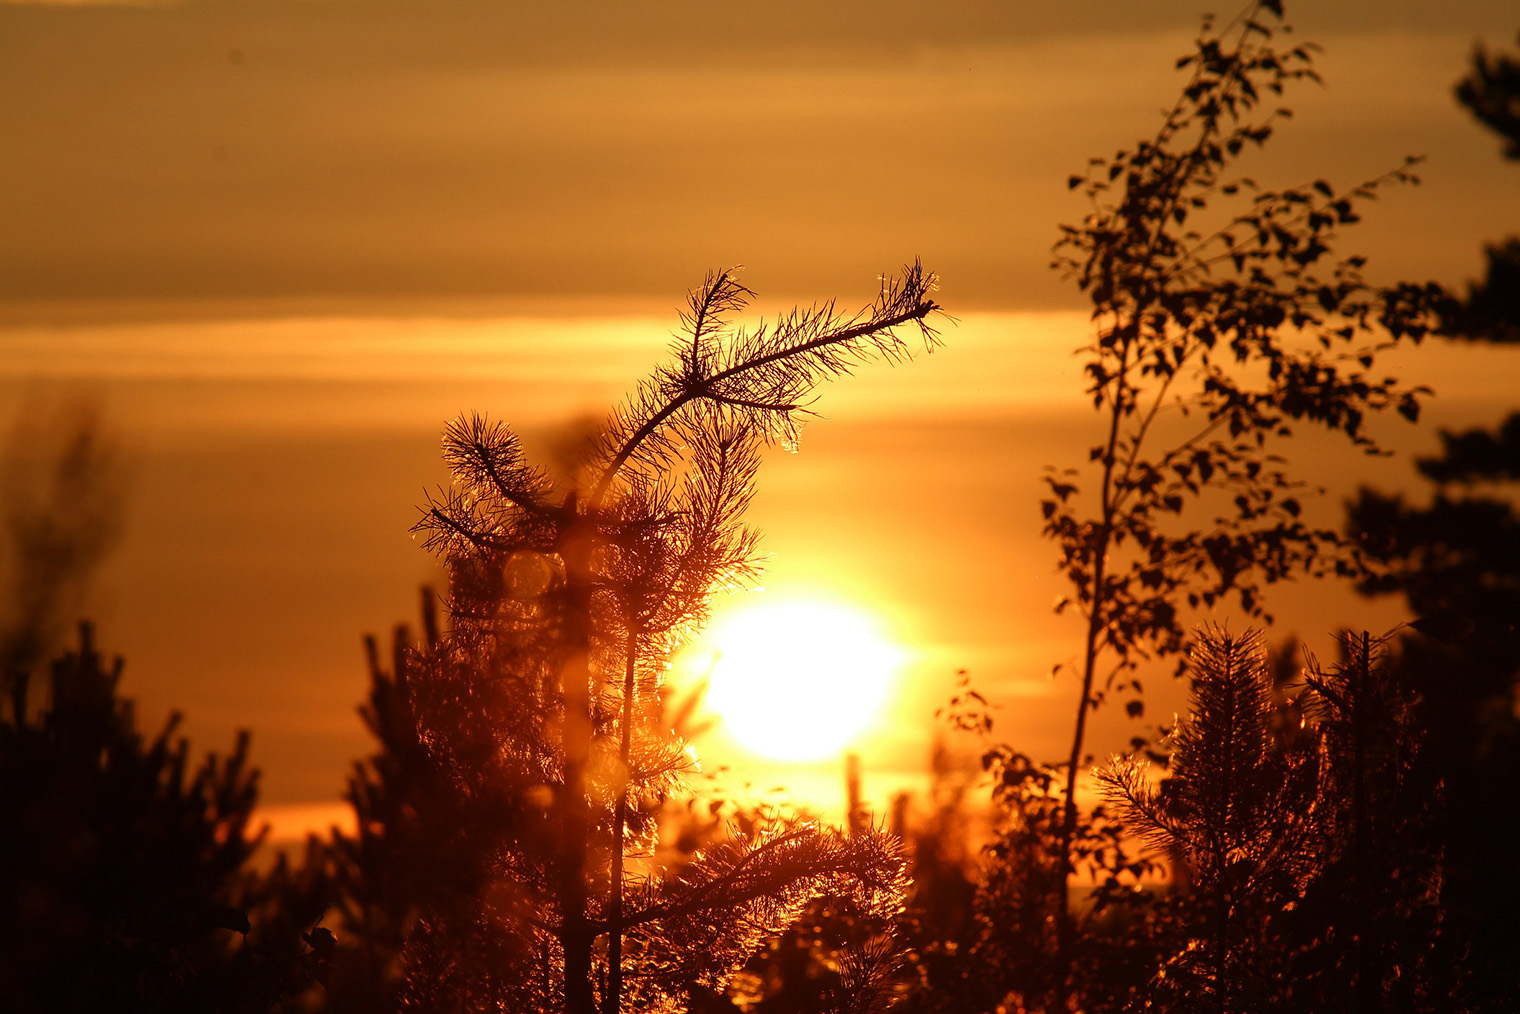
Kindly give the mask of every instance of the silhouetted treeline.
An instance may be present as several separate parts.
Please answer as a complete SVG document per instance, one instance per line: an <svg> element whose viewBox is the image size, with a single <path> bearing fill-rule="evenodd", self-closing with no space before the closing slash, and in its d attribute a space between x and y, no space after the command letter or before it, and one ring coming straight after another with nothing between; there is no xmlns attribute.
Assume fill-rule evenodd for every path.
<svg viewBox="0 0 1520 1014"><path fill-rule="evenodd" d="M855 1010L889 1004L906 1011L1049 1009L1043 998L1071 990L1084 1010L1507 1010L1520 988L1515 965L1485 917L1497 904L1474 897L1470 850L1473 826L1507 802L1497 786L1466 815L1478 791L1453 784L1432 705L1411 687L1407 659L1391 659L1380 639L1349 635L1334 665L1272 666L1258 636L1200 631L1189 657L1192 712L1160 748L1165 777L1153 781L1144 755L1101 769L1109 800L1080 816L1074 982L1063 984L1049 959L1051 881L1063 875L1050 858L1063 830L1058 774L1002 747L988 747L981 763L993 777L994 838L979 854L972 849L966 781L941 768L937 803L921 821L893 821L911 845L911 903L889 922L824 895L790 931L765 943L723 994L694 992L683 1009ZM500 989L496 949L513 943L451 929L446 954L433 954L429 917L482 891L467 861L495 818L460 807L456 792L427 784L432 762L397 729L394 674L375 658L369 715L383 749L350 782L360 833L312 844L306 869L252 873L247 863L258 840L246 828L256 789L243 738L231 756L192 767L171 726L151 741L137 734L116 689L121 663L106 667L84 631L80 647L53 663L51 705L37 720L0 728L5 888L1 910L9 1010L399 1010L432 960L456 970L454 1010ZM677 869L727 834L716 808L668 805L654 818L671 833L659 860ZM739 833L756 833L768 815L731 810ZM1490 893L1514 872L1508 859L1488 869Z"/></svg>

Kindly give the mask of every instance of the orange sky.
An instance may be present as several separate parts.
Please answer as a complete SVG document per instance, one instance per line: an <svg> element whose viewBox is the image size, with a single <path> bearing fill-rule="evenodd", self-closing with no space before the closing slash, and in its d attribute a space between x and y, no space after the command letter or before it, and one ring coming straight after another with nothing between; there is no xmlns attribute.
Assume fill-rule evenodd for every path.
<svg viewBox="0 0 1520 1014"><path fill-rule="evenodd" d="M6 315L79 312L78 301L207 298L436 306L446 297L657 297L663 307L711 265L763 266L774 298L831 296L919 254L946 278L946 301L962 309L1074 306L1073 295L1046 268L1054 223L1080 214L1063 181L1087 159L1149 132L1178 87L1171 61L1187 47L1201 12L1196 2L1026 0L720 3L521 3L482 0L193 0L150 4L0 4L0 302ZM1475 269L1494 201L1514 193L1514 181L1449 93L1475 40L1508 45L1517 26L1508 5L1489 0L1346 2L1290 3L1301 36L1323 42L1326 89L1307 87L1289 98L1298 115L1260 174L1327 176L1345 185L1380 173L1411 152L1430 155L1425 189L1391 198L1358 237L1390 276L1458 278Z"/></svg>
<svg viewBox="0 0 1520 1014"><path fill-rule="evenodd" d="M477 407L514 423L540 456L571 418L605 409L663 350L670 318L400 320L347 318L10 328L0 366L0 401L41 413L79 391L99 399L132 464L125 539L101 576L89 604L104 646L128 658L125 686L149 724L177 706L198 748L222 748L238 727L252 727L267 801L292 802L335 796L349 763L372 748L353 711L366 689L359 636L416 618L416 587L440 576L408 532L427 486L447 480L436 450L442 420ZM768 456L751 520L764 531L770 593L840 599L878 613L910 655L902 696L867 751L867 778L881 791L894 771L920 763L956 670L964 667L1000 705L999 732L1039 757L1058 754L1074 688L1046 677L1054 662L1072 662L1077 630L1056 624L1048 609L1063 588L1053 572L1054 549L1039 538L1039 475L1044 464L1080 462L1093 432L1068 349L1084 334L1082 314L971 314L947 332L944 348L903 367L872 367L826 388L799 453ZM1472 346L1427 345L1391 366L1418 372L1441 393L1429 422L1459 426L1489 423L1511 405L1520 355ZM1329 651L1330 635L1342 623L1384 629L1400 617L1393 603L1367 604L1334 587L1279 587L1269 601L1282 623ZM1410 475L1407 458L1368 461L1321 439L1301 446L1309 475L1333 490L1313 511L1334 525L1339 500L1363 480L1396 487ZM833 773L759 766L749 776L837 788ZM1383 432L1405 450L1431 450L1432 429L1388 421ZM1118 716L1106 716L1099 751L1119 748L1133 731ZM1152 683L1153 718L1180 707L1180 691Z"/></svg>
<svg viewBox="0 0 1520 1014"><path fill-rule="evenodd" d="M444 479L435 448L442 421L462 410L485 409L543 440L576 414L602 411L659 356L681 295L707 268L741 262L768 306L837 296L846 306L869 298L876 274L918 254L945 279L941 299L963 321L929 360L831 386L801 454L768 460L754 517L776 557L767 585L830 591L882 611L916 654L910 687L877 749L881 766L921 757L928 715L962 665L1006 705L1000 728L1038 756L1057 753L1072 687L1043 678L1076 647L1050 619L1053 550L1038 539L1038 473L1045 463L1078 461L1090 439L1068 350L1083 338L1075 292L1046 269L1056 224L1081 214L1065 176L1152 129L1199 11L1182 3L559 4L210 0L150 5L0 4L0 406L44 406L81 389L101 399L136 461L126 540L96 589L102 644L128 656L126 685L151 724L171 706L186 709L197 749L225 748L236 726L251 725L269 801L333 797L349 762L370 748L352 712L365 689L358 636L415 615L414 589L432 565L406 534L425 486ZM1475 39L1508 46L1518 19L1494 2L1356 4L1289 3L1301 36L1323 42L1327 86L1289 96L1299 115L1250 171L1265 181L1361 180L1423 151L1425 186L1388 193L1346 241L1371 256L1370 276L1460 279L1477 271L1480 245L1514 224L1516 173L1449 95ZM1517 357L1484 350L1430 347L1399 365L1443 394L1429 418L1451 425L1489 422L1513 402ZM1284 597L1282 626L1321 640L1337 622L1391 622L1397 612L1317 591ZM1316 444L1310 466L1342 496L1362 477L1397 486L1408 460L1350 465ZM1433 445L1430 427L1389 430L1406 451ZM1100 730L1119 746L1127 732L1116 719Z"/></svg>

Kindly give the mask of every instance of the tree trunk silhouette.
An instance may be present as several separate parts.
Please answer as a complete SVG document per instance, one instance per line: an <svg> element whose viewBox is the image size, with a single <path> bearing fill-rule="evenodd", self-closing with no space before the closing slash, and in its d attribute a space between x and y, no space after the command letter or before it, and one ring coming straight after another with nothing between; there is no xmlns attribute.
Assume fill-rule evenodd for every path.
<svg viewBox="0 0 1520 1014"><path fill-rule="evenodd" d="M594 936L587 919L587 866L590 819L585 775L592 741L590 683L591 619L593 575L591 555L594 544L588 525L578 517L575 492L570 493L564 505L569 528L561 550L567 573L565 624L566 659L561 670L561 691L564 702L564 776L560 802L562 834L560 863L561 925L560 937L564 952L564 994L566 1009L571 1014L596 1014L591 977Z"/></svg>
<svg viewBox="0 0 1520 1014"><path fill-rule="evenodd" d="M619 757L625 776L614 808L613 841L608 911L608 981L603 1007L605 1014L620 1014L623 982L622 951L624 883L624 845L628 813L628 803L631 787L626 778L631 759L631 741L638 643L637 626L630 624L625 647L625 664Z"/></svg>

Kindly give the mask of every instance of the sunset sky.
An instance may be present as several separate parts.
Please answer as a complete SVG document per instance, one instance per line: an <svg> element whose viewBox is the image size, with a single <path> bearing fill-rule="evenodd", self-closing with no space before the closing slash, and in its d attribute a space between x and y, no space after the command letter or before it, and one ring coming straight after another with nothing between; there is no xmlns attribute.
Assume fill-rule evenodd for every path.
<svg viewBox="0 0 1520 1014"><path fill-rule="evenodd" d="M742 263L764 311L837 296L845 307L870 301L877 276L917 256L941 276L945 347L913 365L869 370L826 390L800 456L771 455L754 516L775 556L764 594L844 600L877 616L909 655L897 700L864 752L880 771L911 768L927 749L931 713L963 666L1002 707L997 731L1039 757L1058 753L1075 687L1044 675L1078 650L1072 628L1051 621L1054 551L1037 537L1040 467L1082 461L1093 430L1068 351L1084 339L1080 295L1047 267L1057 226L1083 214L1066 176L1153 131L1203 9L1194 2L983 2L534 4L459 0L196 0L146 4L0 3L0 415L42 417L79 396L100 403L131 465L126 534L90 601L104 647L127 656L125 684L149 727L179 706L197 749L226 748L236 727L251 726L269 803L335 799L348 764L371 748L353 713L366 688L359 636L416 616L416 585L438 576L407 532L426 487L445 480L436 444L444 420L474 408L512 422L544 451L578 418L602 412L661 356L683 294L707 269ZM1512 48L1520 17L1496 1L1288 2L1297 37L1322 43L1324 88L1306 84L1285 99L1297 114L1265 152L1240 166L1269 186L1323 177L1346 186L1423 153L1422 186L1388 191L1343 244L1370 257L1369 278L1459 281L1479 271L1481 245L1520 227L1520 176L1450 94L1475 42ZM1513 354L1432 344L1394 365L1439 391L1425 425L1385 430L1402 451L1433 447L1435 425L1487 424L1515 401L1520 362ZM1334 626L1397 622L1398 610L1325 589L1295 589L1273 608L1326 655ZM1331 486L1326 521L1358 481L1405 484L1409 460L1356 461L1309 442L1308 471ZM1100 728L1116 748L1129 731L1115 717Z"/></svg>

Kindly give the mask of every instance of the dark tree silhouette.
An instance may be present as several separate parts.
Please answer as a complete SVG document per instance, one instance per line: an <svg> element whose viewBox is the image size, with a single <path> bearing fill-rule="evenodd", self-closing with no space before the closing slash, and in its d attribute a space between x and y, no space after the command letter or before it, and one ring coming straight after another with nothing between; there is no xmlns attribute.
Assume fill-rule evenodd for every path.
<svg viewBox="0 0 1520 1014"><path fill-rule="evenodd" d="M1404 593L1422 628L1446 641L1464 640L1474 663L1485 669L1483 695L1506 694L1520 666L1520 520L1502 486L1520 482L1520 415L1517 411L1492 430L1441 433L1442 454L1417 460L1419 473L1439 485L1437 494L1426 508L1406 503L1404 498L1363 490L1349 509L1348 528L1388 570L1368 579L1361 586L1368 594ZM1466 296L1449 298L1443 308L1441 334L1462 340L1507 343L1520 340L1520 237L1512 237L1500 245L1487 248L1487 277L1468 285ZM1520 63L1504 55L1491 59L1481 48L1474 53L1473 68L1455 89L1458 100L1507 141L1506 157L1520 157L1520 121L1513 113L1520 104ZM1480 485L1490 492L1453 495Z"/></svg>
<svg viewBox="0 0 1520 1014"><path fill-rule="evenodd" d="M1088 469L1050 469L1042 511L1072 593L1066 602L1084 614L1085 633L1071 749L1063 767L1063 819L1054 845L1056 862L1067 867L1080 829L1075 785L1084 763L1088 714L1113 694L1125 695L1131 716L1144 711L1136 668L1147 658L1175 655L1184 644L1184 609L1217 607L1231 595L1248 616L1263 616L1262 587L1293 575L1356 574L1354 547L1335 530L1312 527L1303 517L1304 486L1278 451L1295 430L1307 425L1343 435L1360 451L1378 453L1363 425L1369 414L1391 409L1415 419L1422 392L1371 372L1377 352L1400 340L1419 340L1431 325L1435 292L1410 285L1383 292L1362 280L1363 257L1335 254L1338 228L1357 222L1359 206L1387 182L1412 182L1410 162L1378 179L1340 191L1328 182L1270 191L1230 171L1240 152L1265 144L1289 111L1272 103L1294 81L1315 79L1312 44L1279 49L1281 2L1253 3L1217 32L1208 21L1193 53L1177 62L1192 74L1157 134L1069 179L1093 204L1082 225L1064 227L1054 262L1090 297L1097 336L1084 350L1087 388L1102 422L1102 437L1090 448ZM1066 895L1069 872L1053 899L1056 965L1069 971L1073 926Z"/></svg>
<svg viewBox="0 0 1520 1014"><path fill-rule="evenodd" d="M1175 867L1173 881L1152 934L1160 955L1147 987L1128 1008L1223 1012L1271 1010L1431 1011L1468 1009L1455 985L1475 968L1449 946L1450 919L1439 907L1447 869L1439 834L1444 786L1431 780L1419 696L1404 685L1380 638L1346 634L1341 661L1325 669L1310 655L1307 667L1285 681L1276 674L1257 632L1238 637L1210 628L1200 631L1190 652L1191 713L1168 737L1166 777L1153 783L1148 759L1115 759L1098 774L1130 833L1140 834Z"/></svg>
<svg viewBox="0 0 1520 1014"><path fill-rule="evenodd" d="M14 1011L272 1011L321 976L320 959L297 936L251 932L246 910L259 898L245 865L262 835L249 833L248 822L256 797L256 772L247 766L247 734L224 759L214 755L192 768L187 741L175 737L178 714L150 741L135 730L131 704L116 695L123 661L108 665L95 650L89 625L81 625L79 647L52 662L47 707L35 717L0 721L0 946L0 978L4 1007ZM27 715L24 679L13 703L13 715Z"/></svg>
<svg viewBox="0 0 1520 1014"><path fill-rule="evenodd" d="M1520 160L1520 59L1506 54L1491 57L1480 45L1473 54L1471 72L1456 86L1456 95L1460 103L1469 109L1478 120L1500 136L1503 143L1503 156L1510 160Z"/></svg>
<svg viewBox="0 0 1520 1014"><path fill-rule="evenodd" d="M687 863L662 873L650 859L661 801L677 789L691 758L661 716L664 661L686 631L703 619L712 589L744 580L755 566L755 535L741 524L764 443L793 443L813 385L869 357L904 358L910 349L898 331L911 327L932 344L932 278L915 265L883 287L874 305L850 318L826 305L744 331L730 323L752 294L729 272L712 275L691 296L671 364L657 372L607 421L580 471L557 488L528 462L510 429L477 416L451 423L443 442L456 484L430 502L418 527L450 567L449 626L415 649L400 650L389 679L377 679L370 717L398 767L373 766L350 787L361 817L378 815L385 829L413 827L429 863L415 869L427 879L412 911L386 915L401 935L402 1001L447 1011L491 1004L511 1009L662 1009L713 994L766 937L780 931L816 896L850 897L867 913L883 915L902 903L903 862L893 838L873 830L850 836L800 820L783 821L720 837ZM363 832L346 849L379 847Z"/></svg>
<svg viewBox="0 0 1520 1014"><path fill-rule="evenodd" d="M1294 689L1303 691L1278 730L1279 741L1289 746L1320 745L1319 815L1325 826L1314 880L1286 922L1292 960L1289 995L1304 1006L1357 1011L1441 1010L1453 997L1437 984L1447 923L1439 910L1439 887L1445 872L1438 831L1445 785L1432 776L1429 732L1424 726L1421 697L1408 686L1387 651L1386 639L1347 632L1342 639L1340 661L1326 669L1312 657Z"/></svg>
<svg viewBox="0 0 1520 1014"><path fill-rule="evenodd" d="M1188 920L1193 930L1190 944L1173 956L1155 982L1154 1001L1164 1001L1167 1010L1237 1012L1272 1009L1281 970L1281 948L1271 944L1282 916L1301 898L1315 867L1324 828L1318 809L1318 758L1314 743L1281 745L1273 735L1273 681L1261 636L1253 631L1237 638L1219 630L1201 630L1190 653L1192 715L1171 734L1170 776L1158 786L1151 784L1145 760L1116 761L1098 775L1132 832L1143 834L1153 847L1186 865L1189 885Z"/></svg>
<svg viewBox="0 0 1520 1014"><path fill-rule="evenodd" d="M1512 236L1501 243L1485 247L1485 278L1468 284L1465 297L1449 301L1441 331L1448 336L1483 341L1520 342L1520 237ZM1520 160L1520 58L1506 54L1491 56L1480 46L1474 50L1470 72L1455 87L1455 97L1475 118L1501 137L1503 156L1509 160Z"/></svg>
<svg viewBox="0 0 1520 1014"><path fill-rule="evenodd" d="M329 842L314 842L314 859L328 879L318 888L335 908L340 929L329 989L329 1010L377 1012L399 1009L402 950L423 912L475 886L468 869L456 860L463 845L459 837L473 833L501 835L488 808L469 809L468 799L449 791L450 783L420 740L418 681L424 675L418 659L437 649L440 640L435 592L422 589L422 646L415 650L412 633L404 624L395 628L388 667L373 636L365 638L371 693L359 713L379 748L349 776L345 797L355 813L353 834L335 828Z"/></svg>
<svg viewBox="0 0 1520 1014"><path fill-rule="evenodd" d="M1440 992L1455 1011L1511 1009L1520 993L1520 976L1512 956L1520 950L1520 930L1513 915L1520 905L1520 873L1511 854L1520 831L1520 722L1513 709L1520 673L1520 520L1514 494L1520 487L1520 412L1513 412L1495 428L1441 433L1442 453L1417 460L1417 470L1437 487L1427 502L1363 489L1348 507L1347 530L1384 569L1359 584L1366 595L1400 594L1417 618L1412 625L1419 635L1402 640L1401 677L1422 693L1420 726L1428 730L1428 783L1441 785L1444 870L1440 900L1444 916L1438 964L1451 971ZM1441 333L1453 339L1507 344L1520 340L1520 237L1486 248L1486 276L1443 307ZM1520 155L1520 64L1511 56L1490 57L1479 48L1470 71L1455 89L1458 100L1504 140L1506 158Z"/></svg>
<svg viewBox="0 0 1520 1014"><path fill-rule="evenodd" d="M1483 279L1469 283L1464 298L1452 300L1444 306L1440 332L1449 337L1486 341L1511 343L1520 342L1520 289L1520 237L1512 236L1500 243L1485 246L1485 271Z"/></svg>

